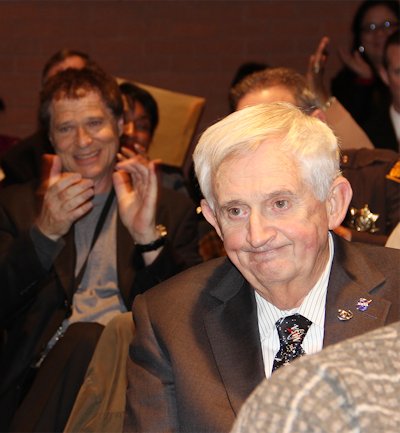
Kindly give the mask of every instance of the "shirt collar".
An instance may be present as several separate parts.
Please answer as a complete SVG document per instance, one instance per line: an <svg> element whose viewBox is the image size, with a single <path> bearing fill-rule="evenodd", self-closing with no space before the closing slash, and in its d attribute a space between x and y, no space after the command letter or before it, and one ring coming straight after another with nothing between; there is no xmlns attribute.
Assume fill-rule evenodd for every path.
<svg viewBox="0 0 400 433"><path fill-rule="evenodd" d="M288 316L297 313L301 314L317 326L322 328L324 327L325 313L326 294L334 253L334 245L331 233L328 233L329 258L325 268L318 281L306 296L301 305L297 308L289 310L281 310L266 300L255 291L255 295L257 306L257 312L259 319L266 325L262 329L266 332L275 332L275 322L280 318ZM262 340L265 335L261 335ZM260 330L261 334L264 331Z"/></svg>

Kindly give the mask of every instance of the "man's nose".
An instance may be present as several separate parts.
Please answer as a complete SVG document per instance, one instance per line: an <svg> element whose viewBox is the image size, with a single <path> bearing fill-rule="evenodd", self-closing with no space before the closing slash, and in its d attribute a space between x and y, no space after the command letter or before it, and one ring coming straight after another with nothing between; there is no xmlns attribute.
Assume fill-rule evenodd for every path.
<svg viewBox="0 0 400 433"><path fill-rule="evenodd" d="M92 142L92 137L90 133L88 133L84 127L79 127L78 132L78 142L79 146L84 147L88 145Z"/></svg>
<svg viewBox="0 0 400 433"><path fill-rule="evenodd" d="M276 236L276 230L269 219L265 216L259 213L253 212L250 216L248 228L247 239L249 243L253 248L257 248L261 247L267 243Z"/></svg>

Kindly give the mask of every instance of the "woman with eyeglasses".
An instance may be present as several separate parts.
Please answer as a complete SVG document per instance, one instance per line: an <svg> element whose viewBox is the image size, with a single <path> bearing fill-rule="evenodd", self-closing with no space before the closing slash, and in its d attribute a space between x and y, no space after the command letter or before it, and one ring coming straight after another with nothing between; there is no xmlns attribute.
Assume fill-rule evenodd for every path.
<svg viewBox="0 0 400 433"><path fill-rule="evenodd" d="M338 51L345 66L332 81L332 92L353 116L364 130L372 117L378 112L387 108L390 104L390 95L388 89L381 80L379 74L379 69L382 64L384 48L387 38L399 28L400 14L400 3L396 0L385 1L375 0L365 0L359 7L353 19L352 27L353 39L353 44L351 52L343 50ZM384 147L384 143L374 142L375 147Z"/></svg>

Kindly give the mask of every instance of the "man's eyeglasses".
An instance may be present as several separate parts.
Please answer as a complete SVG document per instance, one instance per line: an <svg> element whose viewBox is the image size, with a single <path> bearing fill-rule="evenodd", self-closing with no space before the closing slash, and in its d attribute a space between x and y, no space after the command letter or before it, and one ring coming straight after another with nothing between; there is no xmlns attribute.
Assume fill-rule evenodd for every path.
<svg viewBox="0 0 400 433"><path fill-rule="evenodd" d="M398 28L399 24L398 22L392 22L388 20L387 20L380 24L373 23L365 24L367 25L361 27L361 31L368 33L373 33L379 30L389 31L394 30Z"/></svg>

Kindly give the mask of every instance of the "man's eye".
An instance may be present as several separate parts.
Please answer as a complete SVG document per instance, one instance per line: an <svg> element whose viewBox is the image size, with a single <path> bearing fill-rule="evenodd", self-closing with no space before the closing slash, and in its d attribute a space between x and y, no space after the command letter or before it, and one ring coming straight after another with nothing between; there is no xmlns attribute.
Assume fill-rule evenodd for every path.
<svg viewBox="0 0 400 433"><path fill-rule="evenodd" d="M275 203L275 207L279 209L284 209L288 208L289 203L288 202L287 200L277 200Z"/></svg>
<svg viewBox="0 0 400 433"><path fill-rule="evenodd" d="M146 122L137 122L135 125L135 126L138 131L145 132L150 132L150 125Z"/></svg>
<svg viewBox="0 0 400 433"><path fill-rule="evenodd" d="M73 128L69 125L64 125L62 126L61 126L57 128L58 132L64 134L70 132L72 129Z"/></svg>
<svg viewBox="0 0 400 433"><path fill-rule="evenodd" d="M236 217L241 215L241 213L242 213L240 208L234 207L236 208L232 208L228 209L228 214L231 216Z"/></svg>
<svg viewBox="0 0 400 433"><path fill-rule="evenodd" d="M96 127L102 125L103 121L100 119L94 119L90 121L89 124L90 127Z"/></svg>

